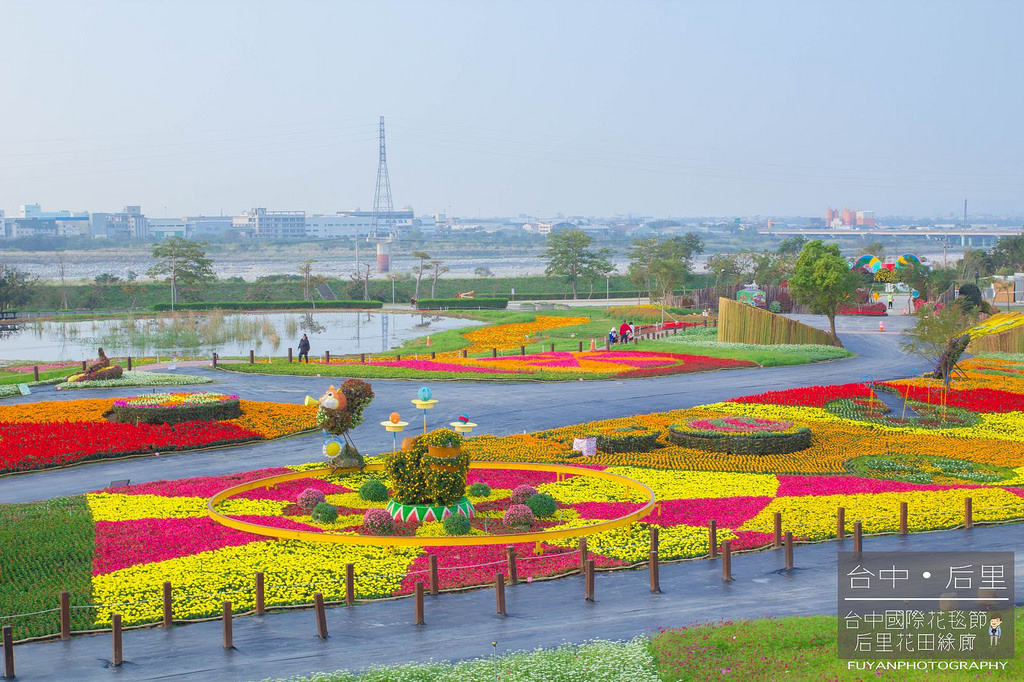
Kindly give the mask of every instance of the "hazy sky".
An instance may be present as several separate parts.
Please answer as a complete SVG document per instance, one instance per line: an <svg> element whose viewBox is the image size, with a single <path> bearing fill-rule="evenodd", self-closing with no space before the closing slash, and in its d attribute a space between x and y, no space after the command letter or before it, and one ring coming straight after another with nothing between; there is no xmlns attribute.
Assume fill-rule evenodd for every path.
<svg viewBox="0 0 1024 682"><path fill-rule="evenodd" d="M21 203L42 203L45 209L105 211L139 203L150 217L239 212L250 207L330 213L343 209L372 209L377 165L377 116L387 119L388 159L395 206L466 216L638 213L648 215L823 215L826 205L876 210L879 215L959 212L966 196L974 213L1024 213L1024 137L1021 133L1024 2L857 1L546 2L216 2L0 1L0 206L12 215Z"/></svg>

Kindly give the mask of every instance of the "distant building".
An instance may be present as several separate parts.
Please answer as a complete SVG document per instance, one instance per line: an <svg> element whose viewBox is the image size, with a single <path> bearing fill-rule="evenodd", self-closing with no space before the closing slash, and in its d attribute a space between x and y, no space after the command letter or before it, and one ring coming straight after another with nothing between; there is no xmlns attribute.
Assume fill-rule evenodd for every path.
<svg viewBox="0 0 1024 682"><path fill-rule="evenodd" d="M233 217L232 222L233 229L238 231L247 236L258 239L300 239L306 236L305 218L305 211L269 211L265 208L259 207L244 212L241 216Z"/></svg>
<svg viewBox="0 0 1024 682"><path fill-rule="evenodd" d="M840 212L830 207L826 211L826 216L825 221L826 227L833 228L844 228L861 227L874 228L876 224L873 211L853 210L843 207Z"/></svg>
<svg viewBox="0 0 1024 682"><path fill-rule="evenodd" d="M189 238L202 239L208 237L221 236L232 231L233 223L232 216L193 216L185 218L187 237Z"/></svg>
<svg viewBox="0 0 1024 682"><path fill-rule="evenodd" d="M84 214L76 214L66 210L46 212L42 210L39 204L28 204L20 206L18 217L7 217L1 221L0 236L7 238L42 237L76 237L89 234L88 216ZM0 211L0 217L4 213Z"/></svg>
<svg viewBox="0 0 1024 682"><path fill-rule="evenodd" d="M0 238L8 238L9 236L6 232L6 223L4 210L0 208Z"/></svg>
<svg viewBox="0 0 1024 682"><path fill-rule="evenodd" d="M148 236L155 239L167 239L175 237L187 238L189 236L187 219L182 218L147 218Z"/></svg>
<svg viewBox="0 0 1024 682"><path fill-rule="evenodd" d="M147 218L141 211L141 206L136 205L124 206L123 212L106 214L106 237L114 239L145 239L149 237Z"/></svg>
<svg viewBox="0 0 1024 682"><path fill-rule="evenodd" d="M306 236L318 239L349 238L368 235L372 226L373 212L369 211L341 211L333 215L314 215L306 217ZM382 214L379 220L382 225L390 222L391 227L400 234L409 230L418 225L413 210L406 209L393 212L389 214Z"/></svg>

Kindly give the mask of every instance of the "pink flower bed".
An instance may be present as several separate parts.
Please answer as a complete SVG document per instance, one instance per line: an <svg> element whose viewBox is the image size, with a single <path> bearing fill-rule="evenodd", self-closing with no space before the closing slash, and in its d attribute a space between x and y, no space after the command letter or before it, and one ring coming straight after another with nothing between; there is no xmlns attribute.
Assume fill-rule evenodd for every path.
<svg viewBox="0 0 1024 682"><path fill-rule="evenodd" d="M376 366L385 367L404 368L425 371L472 372L479 373L503 373L516 374L519 370L510 370L487 367L481 367L451 363L440 362L429 360L402 360L400 361L366 363Z"/></svg>
<svg viewBox="0 0 1024 682"><path fill-rule="evenodd" d="M23 365L6 367L0 368L5 372L28 373L32 373L35 366L41 372L59 369L66 369L76 367L81 367L80 363L72 361L57 362L35 365Z"/></svg>
<svg viewBox="0 0 1024 682"><path fill-rule="evenodd" d="M492 488L513 489L520 485L530 485L534 486L546 483L556 482L556 474L552 472L543 472L504 470L471 469L467 475L467 486L479 482L485 483Z"/></svg>
<svg viewBox="0 0 1024 682"><path fill-rule="evenodd" d="M680 499L659 501L660 515L657 508L642 520L651 524L666 527L682 524L697 526L706 526L711 520L715 520L719 528L733 528L738 527L758 514L774 498L768 497L735 497L731 498ZM578 511L580 517L586 519L609 519L621 517L639 508L640 504L625 502L588 502L569 505Z"/></svg>
<svg viewBox="0 0 1024 682"><path fill-rule="evenodd" d="M694 429L728 433L744 433L784 431L792 426L791 422L759 418L727 416L719 418L707 418L690 421L688 426Z"/></svg>
<svg viewBox="0 0 1024 682"><path fill-rule="evenodd" d="M920 484L843 475L839 476L818 476L778 475L779 484L776 497L839 495L869 493L926 491L939 491L960 488L975 488L984 487L975 484L957 485L929 484Z"/></svg>
<svg viewBox="0 0 1024 682"><path fill-rule="evenodd" d="M824 407L826 403L839 399L850 398L865 398L872 397L875 393L865 384L859 383L804 387L778 391L771 391L759 394L733 398L730 402L743 403L756 403L816 407Z"/></svg>
<svg viewBox="0 0 1024 682"><path fill-rule="evenodd" d="M237 474L211 477L202 477L135 484L114 488L107 488L97 492L105 492L129 495L140 495L144 494L171 497L200 497L207 498L227 488L243 483L275 475L288 473L292 470L282 467L261 469Z"/></svg>
<svg viewBox="0 0 1024 682"><path fill-rule="evenodd" d="M413 592L417 581L422 581L426 586L429 582L429 554L437 554L439 586L441 590L494 583L496 573L501 573L508 577L506 545L478 545L457 547L425 547L424 554L414 560L407 573L398 592L402 594ZM520 543L514 545L517 562L517 574L520 581L577 571L579 567L579 556L576 551L542 543L543 555L534 554L534 543ZM597 568L623 566L627 563L591 553Z"/></svg>
<svg viewBox="0 0 1024 682"><path fill-rule="evenodd" d="M187 518L154 518L112 522L100 521L95 524L96 532L93 574L100 575L131 566L193 555L202 552L267 540L266 537L226 527L207 517ZM314 526L279 517L251 516L238 516L237 519L275 527L302 530L320 530Z"/></svg>

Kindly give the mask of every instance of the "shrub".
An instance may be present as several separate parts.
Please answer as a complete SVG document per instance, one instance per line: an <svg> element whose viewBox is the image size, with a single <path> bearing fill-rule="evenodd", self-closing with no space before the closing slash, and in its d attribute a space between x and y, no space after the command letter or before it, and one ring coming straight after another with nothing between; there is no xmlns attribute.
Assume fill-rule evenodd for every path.
<svg viewBox="0 0 1024 682"><path fill-rule="evenodd" d="M962 301L965 310L969 310L976 307L980 307L982 303L982 295L980 289L976 284L970 283L965 283L960 286L958 300Z"/></svg>
<svg viewBox="0 0 1024 682"><path fill-rule="evenodd" d="M444 519L443 523L443 527L446 533L450 535L464 535L469 533L471 529L471 522L469 518L462 514L453 514Z"/></svg>
<svg viewBox="0 0 1024 682"><path fill-rule="evenodd" d="M305 512L311 512L318 504L326 502L325 494L319 490L311 488L307 488L297 497L297 503Z"/></svg>
<svg viewBox="0 0 1024 682"><path fill-rule="evenodd" d="M557 510L557 503L553 497L545 493L539 493L532 496L525 502L526 506L530 508L535 517L542 518L554 515Z"/></svg>
<svg viewBox="0 0 1024 682"><path fill-rule="evenodd" d="M336 507L326 502L321 502L315 505L311 513L313 520L322 523L333 523L338 517L338 511Z"/></svg>
<svg viewBox="0 0 1024 682"><path fill-rule="evenodd" d="M776 298L776 302L780 303L781 312L790 312L792 305L792 301L791 297L787 291L784 290L779 292Z"/></svg>
<svg viewBox="0 0 1024 682"><path fill-rule="evenodd" d="M533 524L534 520L534 515L531 509L524 504L512 504L506 512L503 518L504 523L507 527L516 529L523 528L527 528Z"/></svg>
<svg viewBox="0 0 1024 682"><path fill-rule="evenodd" d="M467 308L471 309L484 308L492 310L502 310L508 307L508 298L422 298L416 302L416 310L440 310L444 308L454 309L455 308Z"/></svg>
<svg viewBox="0 0 1024 682"><path fill-rule="evenodd" d="M778 314L782 312L782 307L781 303L777 300L773 300L769 305L769 310L770 312Z"/></svg>
<svg viewBox="0 0 1024 682"><path fill-rule="evenodd" d="M310 309L314 308L313 304L309 301L217 301L215 302L179 302L175 304L175 310L245 310ZM330 308L337 309L358 309L381 308L383 303L379 301L353 300L334 300L332 301L316 301L315 308L320 309ZM157 303L152 306L153 310L159 312L168 312L171 308L170 303Z"/></svg>
<svg viewBox="0 0 1024 682"><path fill-rule="evenodd" d="M469 486L468 491L469 496L474 497L488 497L491 493L491 489L486 483L478 482Z"/></svg>
<svg viewBox="0 0 1024 682"><path fill-rule="evenodd" d="M148 401L145 395L130 399L116 400L108 414L109 421L120 423L161 424L175 424L194 421L213 421L235 419L243 415L238 397L215 394L192 394L179 403L160 404L160 398L170 399L173 393L154 397L155 401Z"/></svg>
<svg viewBox="0 0 1024 682"><path fill-rule="evenodd" d="M388 492L387 488L381 481L371 478L363 483L359 489L359 495L361 499L374 502L382 502L388 500Z"/></svg>
<svg viewBox="0 0 1024 682"><path fill-rule="evenodd" d="M524 505L528 499L539 493L534 487L524 484L516 487L513 491L510 497L513 505Z"/></svg>
<svg viewBox="0 0 1024 682"><path fill-rule="evenodd" d="M392 517L387 511L377 508L366 510L364 515L363 524L366 529L375 535L388 535L394 532L395 525Z"/></svg>
<svg viewBox="0 0 1024 682"><path fill-rule="evenodd" d="M660 430L642 426L630 425L602 432L587 433L591 437L596 437L596 444L599 451L607 453L647 452L652 451L658 447L657 441L660 434Z"/></svg>

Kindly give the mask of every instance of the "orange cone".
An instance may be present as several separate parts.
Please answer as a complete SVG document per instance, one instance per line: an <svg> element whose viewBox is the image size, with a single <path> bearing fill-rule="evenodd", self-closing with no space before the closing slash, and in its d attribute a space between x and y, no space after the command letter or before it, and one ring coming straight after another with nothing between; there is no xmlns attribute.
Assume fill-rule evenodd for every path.
<svg viewBox="0 0 1024 682"><path fill-rule="evenodd" d="M429 346L431 345L431 339L429 335L428 335L426 339L426 345Z"/></svg>
<svg viewBox="0 0 1024 682"><path fill-rule="evenodd" d="M596 351L596 344L595 339L592 338L590 342L590 346L589 350L592 351Z"/></svg>
<svg viewBox="0 0 1024 682"><path fill-rule="evenodd" d="M880 332L884 332L885 330L885 324L884 320L879 322L879 330Z"/></svg>

